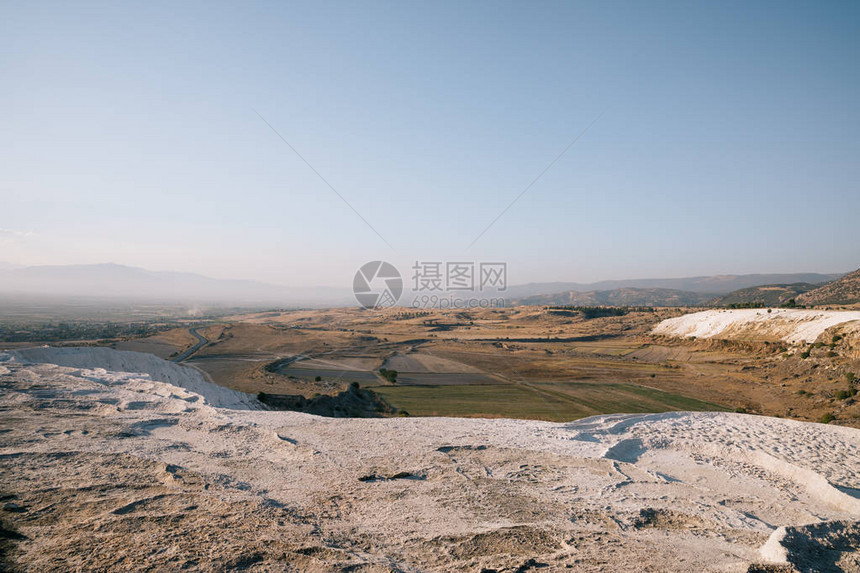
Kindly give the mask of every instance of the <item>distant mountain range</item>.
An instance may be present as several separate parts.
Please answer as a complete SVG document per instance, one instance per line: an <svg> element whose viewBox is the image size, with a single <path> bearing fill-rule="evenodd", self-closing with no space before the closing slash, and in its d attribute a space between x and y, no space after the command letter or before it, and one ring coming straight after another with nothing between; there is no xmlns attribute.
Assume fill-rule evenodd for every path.
<svg viewBox="0 0 860 573"><path fill-rule="evenodd" d="M273 285L255 281L216 279L192 273L161 272L114 264L96 264L94 265L36 266L0 270L0 294L55 297L86 297L120 299L132 301L214 303L237 305L295 305L314 306L355 304L351 290L326 287L304 287L296 288Z"/></svg>
<svg viewBox="0 0 860 573"><path fill-rule="evenodd" d="M234 305L299 306L351 306L356 304L351 288L321 287L286 287L254 281L216 279L192 273L152 271L140 268L114 264L38 266L22 267L0 263L0 295L109 298L143 302L191 302L200 304L213 303ZM818 284L827 283L839 278L841 274L796 273L786 274L727 275L664 279L642 279L603 281L592 283L534 283L510 286L501 294L510 304L563 305L624 305L681 306L706 304L733 291L766 285L795 287L797 283ZM399 304L408 304L411 293L407 289ZM755 295L735 294L739 297Z"/></svg>
<svg viewBox="0 0 860 573"><path fill-rule="evenodd" d="M749 275L734 277L730 280L725 277L699 277L692 279L669 279L665 280L712 288L716 285L742 284L746 282L776 277L802 277L818 279L834 276L838 278L817 282L770 283L740 288L719 296L711 292L663 288L644 288L622 287L604 290L592 290L583 292L571 290L549 294L543 294L514 299L513 304L535 305L612 306L723 306L753 304L772 306L784 305L792 300L801 305L847 305L860 304L860 270L844 275L825 275L807 274L785 275ZM660 279L632 282L659 283Z"/></svg>
<svg viewBox="0 0 860 573"><path fill-rule="evenodd" d="M650 279L607 281L587 284L577 283L537 283L511 287L507 294L514 304L535 305L626 306L691 306L708 305L721 306L734 303L763 301L767 304L780 304L780 294L788 294L785 300L839 278L841 274L794 273L785 274L720 275L716 276L667 279ZM545 292L562 287L567 290Z"/></svg>
<svg viewBox="0 0 860 573"><path fill-rule="evenodd" d="M703 276L682 278L653 279L610 280L591 283L571 283L567 282L533 283L509 287L505 294L509 299L517 300L537 295L554 294L572 291L580 292L605 291L625 288L644 289L668 289L709 294L715 297L745 288L771 284L809 283L816 284L826 283L842 277L844 273L827 274L811 273L791 273L789 274L760 274Z"/></svg>

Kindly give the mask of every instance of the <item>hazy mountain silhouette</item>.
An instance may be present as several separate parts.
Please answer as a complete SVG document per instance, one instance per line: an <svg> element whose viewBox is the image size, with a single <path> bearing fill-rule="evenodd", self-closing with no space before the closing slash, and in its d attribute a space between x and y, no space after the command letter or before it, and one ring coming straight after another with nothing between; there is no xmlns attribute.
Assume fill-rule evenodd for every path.
<svg viewBox="0 0 860 573"><path fill-rule="evenodd" d="M145 269L114 264L93 264L95 265L35 266L0 271L0 293L53 296L102 297L145 301L247 304L315 304L352 304L352 290L327 287L286 287L254 281L216 279L192 273L150 271Z"/></svg>
<svg viewBox="0 0 860 573"><path fill-rule="evenodd" d="M289 287L248 280L217 279L193 273L152 271L136 267L109 263L85 265L61 265L18 267L0 264L0 294L61 297L101 297L141 301L281 305L332 306L356 305L350 284L343 288L306 286ZM739 289L768 284L809 283L824 283L839 278L841 274L794 273L781 274L724 275L683 278L614 280L586 283L552 282L509 286L507 290L491 296L502 296L510 302L544 295L546 302L529 301L534 304L554 304L581 298L568 293L590 293L628 289L616 296L603 294L591 296L597 300L618 300L618 304L644 304L675 300L677 304L694 304L707 298L698 295L707 294L713 298ZM411 293L405 292L399 304L409 304ZM629 289L646 289L651 292L638 292Z"/></svg>

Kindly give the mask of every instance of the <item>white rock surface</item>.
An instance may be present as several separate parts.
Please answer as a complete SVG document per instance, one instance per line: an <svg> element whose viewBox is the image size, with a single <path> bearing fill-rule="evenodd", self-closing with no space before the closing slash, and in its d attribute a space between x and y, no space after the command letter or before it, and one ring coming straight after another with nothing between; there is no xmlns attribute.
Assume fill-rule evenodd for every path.
<svg viewBox="0 0 860 573"><path fill-rule="evenodd" d="M562 424L531 421L438 418L328 419L297 413L214 407L214 402L248 408L247 402L216 393L195 378L192 385L211 394L207 397L158 378L188 383L186 369L120 353L46 349L0 356L0 493L10 494L26 511L9 515L10 522L27 540L17 542L17 559L34 569L193 569L414 571L565 570L746 571L750 564L776 560L807 571L810 555L833 570L860 571L860 430L740 414L678 412L648 415L604 415ZM143 365L148 373L113 371Z"/></svg>
<svg viewBox="0 0 860 573"><path fill-rule="evenodd" d="M683 338L689 337L740 340L780 340L791 343L807 342L812 343L828 329L835 326L860 320L860 311L838 311L790 309L757 309L728 309L724 310L709 310L685 315L662 321L651 330L655 334Z"/></svg>
<svg viewBox="0 0 860 573"><path fill-rule="evenodd" d="M58 348L43 346L14 351L9 351L5 353L11 360L26 363L50 363L61 366L84 368L83 375L90 375L105 381L115 379L119 381L127 379L131 373L141 379L148 379L167 383L200 395L207 404L218 407L238 409L263 409L262 405L250 394L228 389L213 383L204 372L190 365L179 364L161 359L151 354L127 351L118 351L102 347L86 347L80 348L68 347Z"/></svg>

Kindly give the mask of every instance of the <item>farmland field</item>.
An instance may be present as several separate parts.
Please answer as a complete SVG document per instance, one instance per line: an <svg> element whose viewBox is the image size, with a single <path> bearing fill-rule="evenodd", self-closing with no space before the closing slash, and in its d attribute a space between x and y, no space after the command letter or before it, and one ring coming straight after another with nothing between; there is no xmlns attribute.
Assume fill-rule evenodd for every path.
<svg viewBox="0 0 860 573"><path fill-rule="evenodd" d="M554 421L566 421L598 414L656 412L678 410L709 411L726 411L723 406L633 384L574 383L470 385L420 386L381 386L369 388L384 397L392 406L406 411L411 415L527 418Z"/></svg>

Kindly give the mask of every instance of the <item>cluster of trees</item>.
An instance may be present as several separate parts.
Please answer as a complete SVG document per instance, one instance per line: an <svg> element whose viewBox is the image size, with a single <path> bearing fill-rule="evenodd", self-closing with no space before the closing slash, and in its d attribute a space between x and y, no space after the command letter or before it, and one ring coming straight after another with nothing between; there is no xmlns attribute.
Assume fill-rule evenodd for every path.
<svg viewBox="0 0 860 573"><path fill-rule="evenodd" d="M768 305L761 301L756 301L752 302L747 302L731 303L727 305L727 308L732 309L747 309L764 308Z"/></svg>
<svg viewBox="0 0 860 573"><path fill-rule="evenodd" d="M548 307L552 310L558 310L575 311L581 313L584 318L588 319L611 316L623 316L631 312L654 312L654 308L646 306L584 306L563 305L559 306L554 306Z"/></svg>
<svg viewBox="0 0 860 573"><path fill-rule="evenodd" d="M730 309L748 309L763 308L773 306L761 301L753 301L751 302L745 302L731 303L725 306ZM806 308L802 305L797 305L796 299L792 298L778 306L781 308Z"/></svg>
<svg viewBox="0 0 860 573"><path fill-rule="evenodd" d="M143 337L153 335L169 327L162 324L157 324L141 322L129 323L121 323L107 322L103 323L85 322L50 322L46 323L0 323L0 342L44 342L78 340L86 340Z"/></svg>
<svg viewBox="0 0 860 573"><path fill-rule="evenodd" d="M415 312L399 312L393 316L393 320L404 320L422 317L426 316L431 313L424 311L417 311Z"/></svg>

